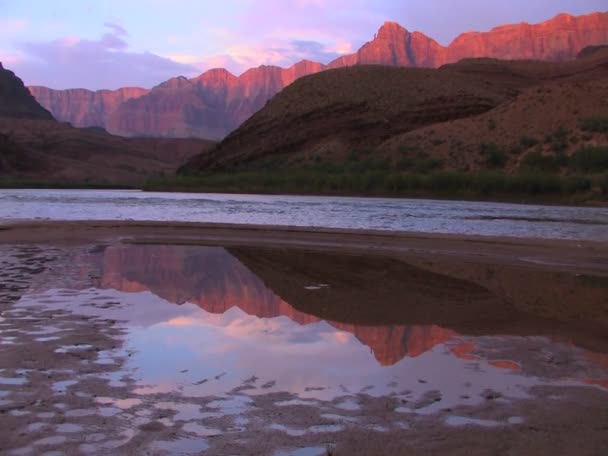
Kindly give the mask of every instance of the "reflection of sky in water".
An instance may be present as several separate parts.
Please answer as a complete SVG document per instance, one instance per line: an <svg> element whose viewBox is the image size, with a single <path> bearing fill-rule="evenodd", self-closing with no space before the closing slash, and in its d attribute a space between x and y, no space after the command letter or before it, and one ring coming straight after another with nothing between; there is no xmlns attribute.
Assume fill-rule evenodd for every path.
<svg viewBox="0 0 608 456"><path fill-rule="evenodd" d="M529 386L536 383L534 379L511 373L491 366L484 362L475 362L459 359L443 344L415 358L407 357L391 367L381 367L368 348L350 334L337 330L325 322L301 326L285 317L262 319L247 315L237 309L232 309L223 315L213 315L201 310L189 318L180 317L145 328L133 329L128 335L128 344L137 352L128 362L137 369L137 375L144 383L157 386L148 391L158 390L171 391L177 386L187 396L221 395L243 385L248 386L246 380L256 377L254 388L243 390L247 394L257 394L275 391L287 391L305 398L332 399L339 396L361 392L376 396L394 393L440 390L443 395L443 407L450 401L457 401L466 383L471 385L465 388L472 395L479 395L490 385L511 396L523 396L520 386ZM264 388L260 385L276 382L273 386Z"/></svg>
<svg viewBox="0 0 608 456"><path fill-rule="evenodd" d="M223 314L211 314L191 304L177 305L171 304L149 293L124 293L106 290L89 289L69 297L52 290L44 294L22 298L20 305L33 305L45 300L45 306L71 310L78 313L125 321L128 329L125 339L126 349L132 353L125 367L138 382L137 392L141 394L179 391L183 396L196 397L229 395L237 387L240 394L251 395L275 392L297 393L301 398L328 400L361 392L374 396L393 394L400 398L419 400L428 392L439 391L442 399L435 407L432 400L424 408L425 413L462 403L473 404L481 402L484 391L491 388L506 397L526 397L526 388L536 384L564 383L527 376L522 373L496 367L483 360L469 360L457 357L451 349L459 339L440 344L416 357L406 357L392 366L382 367L368 348L353 335L337 329L325 322L300 325L286 317L260 318L246 314L238 308L233 308ZM94 305L102 294L120 302L121 306L102 310ZM403 412L410 410L404 405ZM505 343L511 338L504 337Z"/></svg>
<svg viewBox="0 0 608 456"><path fill-rule="evenodd" d="M117 321L125 328L124 347L99 352L96 364L108 365L108 371L101 375L115 385L124 385L123 376L128 373L137 383L135 391L139 395L176 392L183 397L225 396L221 408L241 409L248 402L229 403L225 400L275 392L286 392L298 395L301 401L327 400L364 393L371 396L394 395L403 402L402 411L424 413L461 404L473 405L482 401L490 388L506 398L525 397L530 386L541 384L567 384L574 370L565 367L554 370L550 380L527 375L533 372L545 376L547 371L535 369L543 360L526 361L499 356L509 346L512 356L519 357L531 351L551 353L565 348L543 337L528 338L508 336L463 337L450 330L434 326L367 326L325 322L297 310L274 293L266 284L235 257L219 247L132 246L114 246L91 253L76 255L73 260L52 269L53 274L39 276L40 284L32 289L45 291L23 297L19 306L37 305ZM57 352L70 353L82 348L64 345ZM121 371L113 371L119 356L126 362ZM36 334L54 334L52 326L44 326ZM357 398L352 398L342 406L357 409ZM584 356L572 348L573 361ZM99 287L76 291L93 283ZM48 289L48 283L64 288ZM584 380L584 371L576 377ZM57 389L65 389L59 382ZM313 299L315 290L309 290Z"/></svg>

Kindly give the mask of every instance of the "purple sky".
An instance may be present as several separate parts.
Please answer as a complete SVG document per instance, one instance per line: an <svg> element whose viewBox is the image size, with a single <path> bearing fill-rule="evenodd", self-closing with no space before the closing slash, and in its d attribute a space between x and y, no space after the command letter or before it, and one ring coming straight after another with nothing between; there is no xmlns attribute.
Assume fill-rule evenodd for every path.
<svg viewBox="0 0 608 456"><path fill-rule="evenodd" d="M461 32L476 30L483 31L504 23L541 22L561 12L577 14L608 10L607 0L282 0L0 0L0 60L29 84L44 85L55 88L83 87L92 89L134 86L150 87L176 75L195 76L210 68L222 66L237 74L250 67L265 64L288 66L304 58L326 63L339 55L352 52L370 39L385 20L397 21L411 31L418 30L446 45Z"/></svg>

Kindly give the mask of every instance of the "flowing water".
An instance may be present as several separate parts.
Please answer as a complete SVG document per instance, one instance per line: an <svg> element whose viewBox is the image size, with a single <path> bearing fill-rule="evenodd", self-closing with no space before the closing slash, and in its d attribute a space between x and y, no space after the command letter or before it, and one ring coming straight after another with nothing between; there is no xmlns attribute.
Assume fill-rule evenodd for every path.
<svg viewBox="0 0 608 456"><path fill-rule="evenodd" d="M461 234L608 241L608 208L505 204L501 203L371 198L208 194L164 193L149 193L137 191L57 190L0 190L0 221L31 219L70 220L129 220L206 222L303 226Z"/></svg>

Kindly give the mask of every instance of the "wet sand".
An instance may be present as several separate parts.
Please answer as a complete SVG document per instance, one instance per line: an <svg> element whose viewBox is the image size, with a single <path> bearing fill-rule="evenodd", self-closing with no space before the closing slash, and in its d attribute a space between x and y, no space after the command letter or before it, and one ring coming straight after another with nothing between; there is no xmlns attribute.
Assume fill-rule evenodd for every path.
<svg viewBox="0 0 608 456"><path fill-rule="evenodd" d="M107 240L124 240L128 242L191 245L220 245L226 247L240 246L286 248L351 253L380 254L393 257L455 257L462 262L469 262L516 265L528 268L538 268L564 271L573 273L586 272L608 275L608 244L603 242L551 240L499 237L448 235L419 233L287 227L250 225L205 224L169 222L97 222L59 222L45 221L41 222L11 222L0 225L0 243L60 243L93 242Z"/></svg>
<svg viewBox="0 0 608 456"><path fill-rule="evenodd" d="M608 446L608 248L601 243L477 238L412 234L185 224L66 222L12 225L0 228L0 443L1 454L43 454L46 450L72 454L282 454L324 454L329 447L334 454L567 454L600 455ZM572 379L572 383L545 383L529 387L527 397L510 398L490 384L473 403L442 406L442 392L431 389L419 396L406 392L377 397L355 390L331 400L303 400L292 392L267 392L256 378L246 379L225 397L205 396L186 399L176 391L135 394L136 382L123 370L132 354L122 347L129 326L108 312L123 305L103 290L85 298L86 313L63 305L83 296L82 285L70 287L70 282L99 287L96 272L78 262L106 247L121 246L221 245L298 312L343 325L441 325L464 336L454 348L461 357L503 359L523 368L530 378ZM466 337L502 336L525 336L517 345L468 348ZM538 335L555 341L556 346L538 344ZM45 291L54 281L64 284L53 294ZM241 404L243 390L260 390ZM145 288L131 276L124 286ZM326 283L311 295L306 287ZM37 292L37 281L47 284ZM419 379L421 386L433 380Z"/></svg>

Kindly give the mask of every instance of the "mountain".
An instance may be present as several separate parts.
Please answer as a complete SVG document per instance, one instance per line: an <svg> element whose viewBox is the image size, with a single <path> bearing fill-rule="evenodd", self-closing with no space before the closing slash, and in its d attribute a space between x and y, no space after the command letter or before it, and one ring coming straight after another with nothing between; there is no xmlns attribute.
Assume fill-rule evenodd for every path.
<svg viewBox="0 0 608 456"><path fill-rule="evenodd" d="M22 159L23 155L23 152L20 147L16 144L6 135L0 133L0 175L6 172L17 170L22 170L27 167Z"/></svg>
<svg viewBox="0 0 608 456"><path fill-rule="evenodd" d="M30 87L31 92L43 105L48 107L58 118L80 127L93 126L102 126L112 133L123 136L158 136L182 138L194 137L220 139L247 119L280 90L302 76L322 71L325 67L317 62L302 61L286 69L270 66L263 66L249 70L237 77L224 69L210 70L195 78L176 77L162 83L150 90L135 88L93 92L82 89L56 90L38 86Z"/></svg>
<svg viewBox="0 0 608 456"><path fill-rule="evenodd" d="M140 185L148 176L163 172L172 173L180 163L210 146L210 141L187 139L166 139L124 138L111 135L99 128L77 129L68 124L55 121L50 113L40 105L14 73L3 68L0 63L0 173L3 178L2 183L15 179L19 182L59 180L65 182L116 185Z"/></svg>
<svg viewBox="0 0 608 456"><path fill-rule="evenodd" d="M487 167L487 148L494 155L506 158L502 166L513 167L525 160L525 151L551 152L559 146L561 152L570 154L584 145L594 146L605 144L601 128L584 130L583 120L607 115L605 96L608 91L608 49L599 49L585 57L562 63L484 59L465 60L436 69L397 68L373 65L334 69L302 78L284 90L208 153L191 161L185 170L288 168L316 165L323 162L336 163L385 160L391 167L405 170L416 168L418 164L427 163L465 171ZM522 137L533 138L522 142Z"/></svg>
<svg viewBox="0 0 608 456"><path fill-rule="evenodd" d="M84 89L55 90L40 86L30 86L29 89L38 102L54 113L55 118L68 122L77 127L85 127L94 126L105 127L107 122L107 114L114 111L125 101L143 96L150 91L140 88L123 88L116 90L106 90L92 91Z"/></svg>
<svg viewBox="0 0 608 456"><path fill-rule="evenodd" d="M4 68L0 61L0 117L31 119L53 120L53 117L50 112L43 108L30 93L21 80L11 71Z"/></svg>
<svg viewBox="0 0 608 456"><path fill-rule="evenodd" d="M221 139L264 106L269 99L299 78L325 70L355 65L376 64L393 66L434 68L466 58L485 57L504 59L530 59L560 61L572 59L586 46L608 44L608 11L575 17L564 13L544 23L531 25L526 23L497 27L488 32L467 32L458 37L446 48L420 32L410 32L395 22L385 22L371 41L362 46L356 53L340 57L327 65L304 60L286 69L269 66L254 68L237 77L222 69L211 70L194 79L180 77L167 81L148 91L141 89L93 92L75 90L59 91L38 87L30 88L35 97L60 120L72 122L76 126L102 126L112 133L127 136L158 136L181 137L197 136L215 139Z"/></svg>
<svg viewBox="0 0 608 456"><path fill-rule="evenodd" d="M532 25L524 23L497 27L486 33L463 33L448 46L446 63L456 62L464 58L479 57L489 57L501 59L528 59L561 62L574 59L582 48L591 45L608 44L608 12L600 12L576 17L566 14L561 14L550 20L539 24Z"/></svg>

